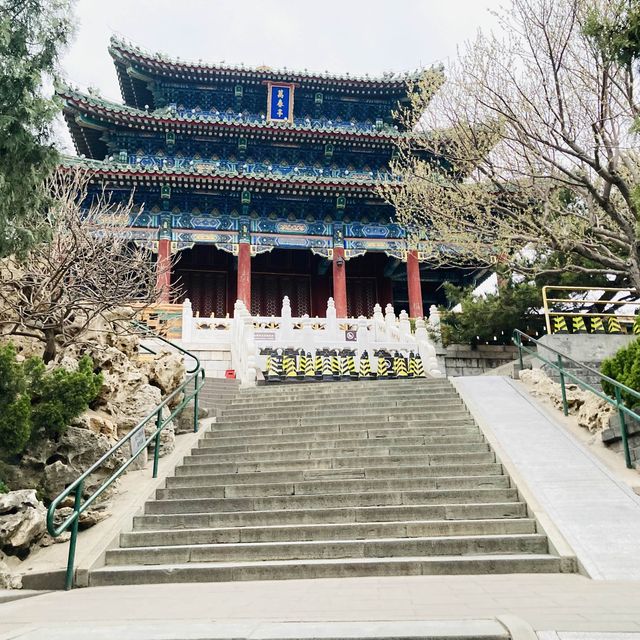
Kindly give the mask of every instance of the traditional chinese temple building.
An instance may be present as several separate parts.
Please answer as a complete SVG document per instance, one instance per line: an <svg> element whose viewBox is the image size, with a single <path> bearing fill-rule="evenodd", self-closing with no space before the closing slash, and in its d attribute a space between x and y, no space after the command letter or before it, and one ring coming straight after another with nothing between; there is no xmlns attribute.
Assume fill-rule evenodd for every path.
<svg viewBox="0 0 640 640"><path fill-rule="evenodd" d="M232 314L234 301L241 298L255 315L278 315L283 296L289 296L293 315L324 315L328 296L334 296L338 317L371 315L375 302L408 310L412 317L422 316L431 304L444 302L441 285L446 279L462 285L472 281L478 272L453 269L433 269L421 259L419 248L407 245L405 230L394 220L394 210L376 192L376 183L393 179L388 168L400 131L392 113L408 99L407 75L370 78L181 61L145 52L114 37L108 47L116 68L124 105L68 89L61 90L65 117L80 158L67 160L67 165L82 164L94 169L93 189L105 187L115 199L132 197L142 211L130 222L131 239L149 247L157 256L158 265L167 265L172 254L178 254L171 274L161 268L164 301L188 297L201 316Z"/></svg>

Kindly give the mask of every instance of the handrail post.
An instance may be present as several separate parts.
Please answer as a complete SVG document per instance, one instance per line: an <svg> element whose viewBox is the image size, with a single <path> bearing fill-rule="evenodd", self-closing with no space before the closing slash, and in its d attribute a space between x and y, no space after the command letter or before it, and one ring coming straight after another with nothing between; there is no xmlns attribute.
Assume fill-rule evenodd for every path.
<svg viewBox="0 0 640 640"><path fill-rule="evenodd" d="M194 378L194 400L193 407L194 417L193 428L194 432L197 432L199 427L199 404L198 400L199 392L199 377L197 374Z"/></svg>
<svg viewBox="0 0 640 640"><path fill-rule="evenodd" d="M80 481L76 489L74 501L74 512L76 516L72 526L69 544L68 558L65 581L65 590L69 590L73 588L74 580L74 567L80 512L84 481Z"/></svg>
<svg viewBox="0 0 640 640"><path fill-rule="evenodd" d="M157 413L156 420L156 428L157 432L155 438L154 454L153 473L153 478L157 478L159 458L160 441L160 437L162 425L162 408L159 408Z"/></svg>
<svg viewBox="0 0 640 640"><path fill-rule="evenodd" d="M542 287L543 306L545 317L545 322L547 330L547 334L551 336L551 323L550 319L549 312L547 297L547 286Z"/></svg>
<svg viewBox="0 0 640 640"><path fill-rule="evenodd" d="M566 392L566 387L562 361L562 357L559 353L557 357L557 362L559 373L561 387L563 407L563 412L565 416L568 416L568 406Z"/></svg>
<svg viewBox="0 0 640 640"><path fill-rule="evenodd" d="M620 432L623 445L626 467L631 469L633 468L628 441L628 437L624 412L622 408L623 403L622 401L620 388L616 386L615 388L616 406L620 420Z"/></svg>
<svg viewBox="0 0 640 640"><path fill-rule="evenodd" d="M524 367L522 351L522 343L520 333L516 333L516 345L518 349L520 371L524 370Z"/></svg>

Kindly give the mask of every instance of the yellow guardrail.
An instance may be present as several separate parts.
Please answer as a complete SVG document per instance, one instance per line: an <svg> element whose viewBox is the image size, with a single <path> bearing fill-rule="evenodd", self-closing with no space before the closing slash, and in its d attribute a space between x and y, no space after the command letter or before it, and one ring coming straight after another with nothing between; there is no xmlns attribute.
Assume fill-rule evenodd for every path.
<svg viewBox="0 0 640 640"><path fill-rule="evenodd" d="M637 299L635 289L625 288L544 286L542 290L545 320L548 333L605 333L616 334L629 333L640 334L640 318L639 314L640 300ZM555 291L564 293L564 297L552 297L548 294ZM620 294L626 294L632 299L612 299ZM604 299L600 298L591 299L597 295L610 294ZM631 310L624 309L631 306Z"/></svg>

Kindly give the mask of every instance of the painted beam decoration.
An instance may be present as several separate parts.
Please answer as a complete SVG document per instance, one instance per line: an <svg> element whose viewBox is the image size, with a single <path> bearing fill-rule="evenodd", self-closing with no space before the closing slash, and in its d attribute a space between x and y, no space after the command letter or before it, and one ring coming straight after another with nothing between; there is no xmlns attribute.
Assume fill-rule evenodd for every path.
<svg viewBox="0 0 640 640"><path fill-rule="evenodd" d="M293 122L294 89L295 85L287 83L274 83L268 82L267 110L267 120L270 122Z"/></svg>

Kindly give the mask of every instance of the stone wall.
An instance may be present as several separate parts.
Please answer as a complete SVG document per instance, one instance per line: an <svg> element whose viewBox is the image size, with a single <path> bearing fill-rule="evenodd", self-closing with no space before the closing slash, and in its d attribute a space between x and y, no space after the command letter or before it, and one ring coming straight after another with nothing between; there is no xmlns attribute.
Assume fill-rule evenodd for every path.
<svg viewBox="0 0 640 640"><path fill-rule="evenodd" d="M446 376L468 376L481 375L495 368L513 361L517 358L517 350L515 346L509 345L478 345L474 347L467 345L450 345L438 353L438 361L444 361Z"/></svg>
<svg viewBox="0 0 640 640"><path fill-rule="evenodd" d="M231 349L230 345L218 345L212 346L195 343L176 341L184 348L195 354L199 359L205 371L206 378L225 378L225 371L232 368L231 359Z"/></svg>
<svg viewBox="0 0 640 640"><path fill-rule="evenodd" d="M634 340L637 336L622 334L617 335L605 334L553 334L544 336L540 339L541 343L565 354L577 361L599 371L603 360L613 355L620 349ZM570 363L563 363L569 371L596 388L600 389L599 377L595 374L591 374L580 367L572 367ZM560 380L556 370L535 358L532 363L533 368L541 368L555 381ZM556 355L541 348L538 352L547 359L555 359Z"/></svg>

